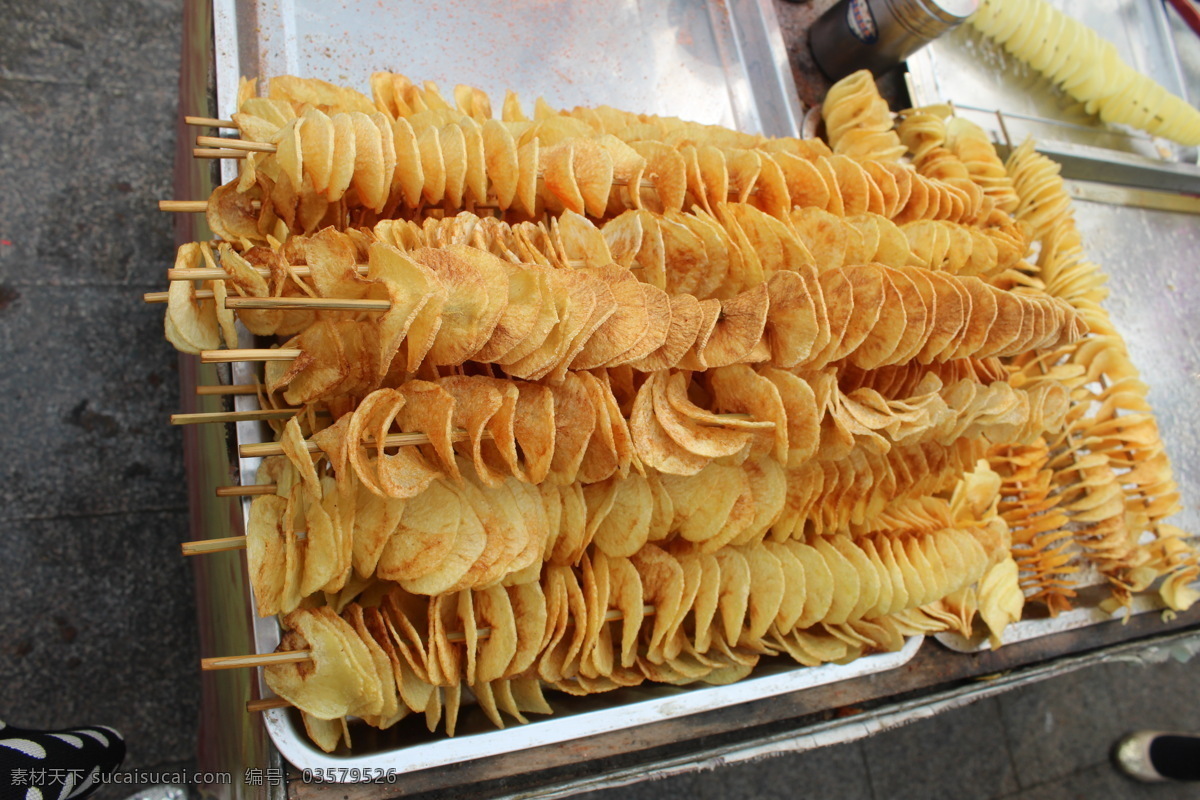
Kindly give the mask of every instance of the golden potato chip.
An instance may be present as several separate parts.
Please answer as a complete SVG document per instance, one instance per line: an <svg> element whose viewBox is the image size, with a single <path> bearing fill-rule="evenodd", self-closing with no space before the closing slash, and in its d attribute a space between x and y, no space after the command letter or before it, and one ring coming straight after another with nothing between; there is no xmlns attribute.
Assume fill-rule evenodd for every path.
<svg viewBox="0 0 1200 800"><path fill-rule="evenodd" d="M577 373L585 383L596 412L596 423L586 449L576 477L579 482L589 484L603 481L615 474L620 467L609 406L604 397L607 391L603 384L589 372Z"/></svg>
<svg viewBox="0 0 1200 800"><path fill-rule="evenodd" d="M786 593L785 579L782 562L767 547L752 547L737 548L745 558L749 569L748 621L745 628L741 633L741 642L747 646L754 646L767 632L779 613Z"/></svg>
<svg viewBox="0 0 1200 800"><path fill-rule="evenodd" d="M547 602L540 585L536 582L525 584L510 586L505 589L510 601L516 628L516 647L511 660L504 670L504 674L515 675L525 672L535 661L545 634L548 613Z"/></svg>
<svg viewBox="0 0 1200 800"><path fill-rule="evenodd" d="M330 202L336 202L342 198L350 187L354 176L357 140L354 118L350 114L339 113L331 115L334 129L334 142L332 162L328 183L327 197Z"/></svg>
<svg viewBox="0 0 1200 800"><path fill-rule="evenodd" d="M787 477L783 467L777 462L765 456L748 458L741 466L746 475L752 497L754 517L744 535L736 542L740 545L759 542L783 512L786 499Z"/></svg>
<svg viewBox="0 0 1200 800"><path fill-rule="evenodd" d="M778 390L770 380L756 373L747 365L736 365L713 370L707 374L714 401L714 409L720 413L747 413L755 420L773 422L773 438L759 437L754 449L770 452L781 463L787 462L789 446L786 413Z"/></svg>
<svg viewBox="0 0 1200 800"><path fill-rule="evenodd" d="M874 604L865 610L862 616L869 619L876 619L886 616L892 607L895 599L893 584L890 570L885 564L871 537L863 537L855 539L854 544L861 549L875 571L878 588L878 593Z"/></svg>
<svg viewBox="0 0 1200 800"><path fill-rule="evenodd" d="M710 646L714 630L712 624L719 607L722 583L720 567L716 557L709 553L695 555L701 566L701 579L693 609L693 625L696 650L701 653L707 652Z"/></svg>
<svg viewBox="0 0 1200 800"><path fill-rule="evenodd" d="M641 206L657 213L682 210L687 189L686 170L684 160L676 149L658 141L630 141L630 147L647 161L643 177L652 184L653 189L639 188Z"/></svg>
<svg viewBox="0 0 1200 800"><path fill-rule="evenodd" d="M466 186L468 166L466 138L460 125L453 123L447 123L438 131L438 142L441 152L442 163L445 171L444 200L452 208L462 207Z"/></svg>
<svg viewBox="0 0 1200 800"><path fill-rule="evenodd" d="M339 635L332 619L341 620L337 616L318 608L293 611L284 619L289 632L284 635L279 650L308 649L311 655L305 663L274 665L262 668L264 679L275 694L305 709L306 713L316 718L333 720L348 715L366 689L366 676L347 655L343 638Z"/></svg>
<svg viewBox="0 0 1200 800"><path fill-rule="evenodd" d="M605 282L612 293L616 304L615 312L605 319L583 345L570 365L573 370L586 370L610 364L632 348L644 334L648 323L647 316L646 297L638 282L628 270L613 265L593 270L593 274Z"/></svg>
<svg viewBox="0 0 1200 800"><path fill-rule="evenodd" d="M763 545L779 562L783 577L784 590L774 621L775 628L780 631L788 631L795 628L804 610L807 593L804 565L790 548L781 543L769 541Z"/></svg>
<svg viewBox="0 0 1200 800"><path fill-rule="evenodd" d="M486 175L490 182L500 208L506 209L513 205L517 193L520 175L517 146L508 128L502 123L493 119L487 119L482 126L482 139L485 153ZM536 144L533 149L536 154Z"/></svg>
<svg viewBox="0 0 1200 800"><path fill-rule="evenodd" d="M797 272L781 271L771 275L766 284L768 295L768 311L764 328L764 337L771 350L772 363L785 368L791 368L803 362L812 352L819 330L819 324L813 299L804 280Z"/></svg>
<svg viewBox="0 0 1200 800"><path fill-rule="evenodd" d="M403 579L397 582L409 593L434 596L444 594L463 579L475 565L488 544L488 536L473 506L460 497L458 523L452 547L447 555L437 563L433 570L413 579ZM388 554L386 549L381 559L381 567Z"/></svg>
<svg viewBox="0 0 1200 800"><path fill-rule="evenodd" d="M678 475L692 475L700 471L711 459L690 452L671 438L658 420L654 408L652 386L648 389L644 386L635 399L629 419L630 430L638 458L647 465L663 473Z"/></svg>
<svg viewBox="0 0 1200 800"><path fill-rule="evenodd" d="M613 261L626 269L632 268L636 256L642 245L643 234L642 217L636 211L627 210L606 222L600 230Z"/></svg>
<svg viewBox="0 0 1200 800"><path fill-rule="evenodd" d="M443 469L457 482L460 476L453 449L454 435L452 425L454 402L452 395L436 383L414 379L404 384L399 390L405 401L395 418L403 432L421 432L429 438L429 444L421 447L431 449Z"/></svg>
<svg viewBox="0 0 1200 800"><path fill-rule="evenodd" d="M902 583L904 587L908 607L917 607L928 603L928 592L923 578L910 558L905 539L909 537L894 537L887 542L897 567L903 578Z"/></svg>
<svg viewBox="0 0 1200 800"><path fill-rule="evenodd" d="M543 178L546 191L560 202L564 208L579 214L585 213L586 209L584 199L579 186L573 165L576 141L570 140L555 144L542 140L546 147L539 152L539 168Z"/></svg>
<svg viewBox="0 0 1200 800"><path fill-rule="evenodd" d="M369 246L368 277L383 282L390 305L388 311L374 317L380 344L376 375L381 377L387 374L399 349L424 309L436 298L441 301L445 291L433 272L390 245L378 242Z"/></svg>
<svg viewBox="0 0 1200 800"><path fill-rule="evenodd" d="M488 381L466 376L449 376L437 382L453 399L452 428L466 430L467 438L456 447L462 454L471 458L477 475L485 485L494 486L503 481L503 477L495 474L484 461L482 449L484 435L494 415L500 410L503 401L500 391Z"/></svg>
<svg viewBox="0 0 1200 800"><path fill-rule="evenodd" d="M473 592L473 604L477 627L489 629L489 634L478 647L474 676L475 680L487 682L507 676L509 665L517 652L518 640L518 629L513 607L505 588L494 586Z"/></svg>
<svg viewBox="0 0 1200 800"><path fill-rule="evenodd" d="M350 625L357 640L365 647L374 667L374 672L378 677L379 709L376 713L363 715L364 721L376 728L388 727L404 715L400 713L399 699L393 674L391 661L381 645L377 642L366 627L362 607L355 603L346 608L343 617Z"/></svg>
<svg viewBox="0 0 1200 800"><path fill-rule="evenodd" d="M529 481L534 484L541 483L548 475L556 448L555 404L553 392L547 387L523 382L517 385L519 393L513 427L516 443L520 449Z"/></svg>
<svg viewBox="0 0 1200 800"><path fill-rule="evenodd" d="M966 322L965 329L957 348L948 358L960 358L975 354L982 349L997 316L998 311L997 294L992 287L975 277L970 276L957 278L959 284L971 297L971 312Z"/></svg>
<svg viewBox="0 0 1200 800"><path fill-rule="evenodd" d="M311 107L302 114L303 124L295 129L299 132L299 150L303 155L304 175L308 177L316 193L325 194L328 190L334 158L335 137L333 120L329 116L317 109ZM303 177L299 175L290 176L295 184L303 183Z"/></svg>
<svg viewBox="0 0 1200 800"><path fill-rule="evenodd" d="M649 484L646 479L635 474L625 479L612 479L612 504L596 530L594 544L608 555L631 557L646 545L654 507L653 495Z"/></svg>
<svg viewBox="0 0 1200 800"><path fill-rule="evenodd" d="M748 201L774 219L785 219L793 204L784 172L776 160L765 156L761 162L761 170L755 183L755 191Z"/></svg>
<svg viewBox="0 0 1200 800"><path fill-rule="evenodd" d="M323 320L310 326L290 342L289 346L296 347L302 351L302 355L294 361L271 390L285 384L284 398L287 403L299 405L334 394L342 383L349 377L350 369L338 328L334 323Z"/></svg>
<svg viewBox="0 0 1200 800"><path fill-rule="evenodd" d="M848 536L838 535L829 538L828 542L849 561L858 574L859 586L857 601L848 616L849 620L859 620L875 606L879 599L880 591L880 575L862 548L858 547Z"/></svg>
<svg viewBox="0 0 1200 800"><path fill-rule="evenodd" d="M636 369L643 372L654 372L672 367L679 362L696 341L701 321L700 302L693 296L686 293L669 296L670 309L668 326L663 344L646 356L630 363Z"/></svg>
<svg viewBox="0 0 1200 800"><path fill-rule="evenodd" d="M891 277L892 272L881 269L877 269L881 277L882 295L878 316L865 338L849 355L849 362L865 370L875 369L887 363L897 349L909 326L904 299ZM862 295L856 294L855 301L856 314L859 309L859 301ZM867 298L865 302L870 303L871 299Z"/></svg>
<svg viewBox="0 0 1200 800"><path fill-rule="evenodd" d="M622 631L620 649L621 655L620 662L623 667L633 667L637 653L637 641L645 615L642 580L632 562L624 558L610 558L598 552L593 567L597 569L607 569L609 576L609 607L618 610L622 616L620 625Z"/></svg>
<svg viewBox="0 0 1200 800"><path fill-rule="evenodd" d="M314 106L323 110L335 109L349 111L357 111L369 114L375 111L373 103L365 96L354 90L342 87L317 79L285 75L272 77L269 81L268 95L271 100L285 102L293 107Z"/></svg>
<svg viewBox="0 0 1200 800"><path fill-rule="evenodd" d="M382 497L371 492L360 483L354 500L356 507L352 525L352 561L355 572L363 578L368 578L375 574L382 554L400 525L407 501Z"/></svg>
<svg viewBox="0 0 1200 800"><path fill-rule="evenodd" d="M673 314L672 298L662 290L648 284L639 282L636 285L641 293L646 311L646 323L640 336L630 348L609 363L610 368L627 364L642 363L644 359L667 345L667 338L672 326Z"/></svg>
<svg viewBox="0 0 1200 800"><path fill-rule="evenodd" d="M882 313L884 297L884 276L879 268L869 265L845 267L842 271L844 275L851 283L853 291L853 315L837 349L833 354L833 360L839 360L855 351L871 333Z"/></svg>
<svg viewBox="0 0 1200 800"><path fill-rule="evenodd" d="M829 156L815 159L813 163L823 179L829 191L829 198L826 210L838 218L846 216L845 205L842 196L842 189L839 183L839 177Z"/></svg>
<svg viewBox="0 0 1200 800"><path fill-rule="evenodd" d="M518 360L513 360L513 352L505 356L504 361L510 374L529 379L536 379L546 376L559 366L567 363L573 346L584 343L598 305L597 287L607 292L607 287L592 276L580 272L557 270L546 273L555 305L557 322L538 347Z"/></svg>
<svg viewBox="0 0 1200 800"><path fill-rule="evenodd" d="M741 430L702 425L680 413L671 405L666 396L667 373L657 373L651 375L643 385L641 392L650 392L656 420L670 438L683 448L696 455L708 458L716 458L731 455L741 450L750 440L750 434Z"/></svg>
<svg viewBox="0 0 1200 800"><path fill-rule="evenodd" d="M835 583L835 576L823 554L811 546L797 542L784 543L803 565L806 591L804 610L795 627L803 629L808 628L826 619L834 601Z"/></svg>
<svg viewBox="0 0 1200 800"><path fill-rule="evenodd" d="M517 561L525 553L536 531L526 526L514 493L507 482L497 487L479 487L468 479L462 486L463 496L470 502L479 518L487 536L487 547L469 570L451 590L457 590L477 586L489 586L502 580L509 573L528 566ZM540 552L542 543L540 539L534 543L532 552Z"/></svg>
<svg viewBox="0 0 1200 800"><path fill-rule="evenodd" d="M824 537L815 537L812 543L813 548L820 554L833 575L833 591L832 604L822 621L828 624L842 624L846 622L855 609L861 596L861 578L855 566Z"/></svg>
<svg viewBox="0 0 1200 800"><path fill-rule="evenodd" d="M772 158L782 171L792 206L798 208L814 207L824 209L828 207L830 200L830 190L821 173L811 161L791 153L783 152L774 152Z"/></svg>
<svg viewBox="0 0 1200 800"><path fill-rule="evenodd" d="M665 658L662 651L680 609L684 585L683 569L676 560L655 545L646 545L630 558L631 562L639 574L643 588L643 602L653 605L655 609L655 619L647 644L647 658L652 662L660 662Z"/></svg>
<svg viewBox="0 0 1200 800"><path fill-rule="evenodd" d="M597 412L586 384L575 374L569 372L562 384L550 387L554 400L554 441L550 472L551 478L562 486L573 483L597 420Z"/></svg>
<svg viewBox="0 0 1200 800"><path fill-rule="evenodd" d="M710 212L716 209L717 203L725 203L729 198L730 184L727 161L722 150L712 145L700 145L696 151L700 182L698 186L689 187L698 198L703 198L701 202Z"/></svg>
<svg viewBox="0 0 1200 800"><path fill-rule="evenodd" d="M718 605L721 616L722 630L725 641L736 643L741 635L746 619L750 597L751 575L749 564L741 551L735 548L723 548L715 553L720 572L720 592Z"/></svg>
<svg viewBox="0 0 1200 800"><path fill-rule="evenodd" d="M612 216L619 214L627 207L640 208L640 186L647 163L646 159L622 140L610 134L606 134L599 137L596 141L606 152L612 163L612 183L616 190L609 193L606 214ZM624 191L616 187L624 186Z"/></svg>
<svg viewBox="0 0 1200 800"><path fill-rule="evenodd" d="M259 616L269 616L280 613L286 563L286 538L283 528L284 516L288 506L287 498L273 494L255 497L251 505L246 528L247 556L248 569L256 610Z"/></svg>
<svg viewBox="0 0 1200 800"><path fill-rule="evenodd" d="M665 261L667 271L665 289L669 294L693 293L704 278L708 265L708 257L702 239L681 221L665 216L657 220L657 227L661 234Z"/></svg>
<svg viewBox="0 0 1200 800"><path fill-rule="evenodd" d="M197 354L202 350L220 348L219 324L216 308L213 300L201 300L196 297L197 285L192 281L179 280L171 282L168 292L168 308L165 317L165 331L167 340L182 352ZM175 263L176 270L198 267L202 256L200 245L196 243L188 243L179 248Z"/></svg>
<svg viewBox="0 0 1200 800"><path fill-rule="evenodd" d="M681 224L700 240L704 255L703 261L685 269L695 270L697 274L689 278L686 283L693 288L678 291L689 291L699 297L709 297L720 290L731 277L737 247L723 227L699 208L694 213L686 214L670 213L664 216L672 222ZM684 257L695 255L684 252ZM672 259L677 255L668 253ZM667 240L664 236L664 247Z"/></svg>
<svg viewBox="0 0 1200 800"><path fill-rule="evenodd" d="M405 503L398 523L388 538L379 557L376 572L381 579L397 581L414 580L428 575L438 568L454 550L464 511L461 497L444 480L436 480L423 492Z"/></svg>
<svg viewBox="0 0 1200 800"><path fill-rule="evenodd" d="M703 346L697 348L697 355L703 363L712 369L738 363L747 357L751 350L761 341L765 328L769 306L769 295L766 283L761 283L731 299L722 301L720 314L711 334Z"/></svg>
<svg viewBox="0 0 1200 800"><path fill-rule="evenodd" d="M730 513L743 494L749 491L748 481L740 468L711 463L692 476L664 474L660 477L662 485L670 495L675 512L675 526L680 536L688 541L701 543L713 540L719 535L729 519Z"/></svg>

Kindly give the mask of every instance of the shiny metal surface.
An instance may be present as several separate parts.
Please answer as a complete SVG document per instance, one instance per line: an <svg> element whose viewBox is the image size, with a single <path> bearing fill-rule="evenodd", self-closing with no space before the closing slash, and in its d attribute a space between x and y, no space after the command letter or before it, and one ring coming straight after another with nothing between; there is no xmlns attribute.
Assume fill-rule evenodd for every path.
<svg viewBox="0 0 1200 800"><path fill-rule="evenodd" d="M1131 207L1076 200L1076 218L1088 256L1109 275L1110 296L1104 303L1115 325L1124 337L1133 361L1150 387L1149 397L1180 488L1184 510L1170 521L1193 534L1200 534L1200 343L1194 334L1200 321L1200 276L1194 264L1200 249L1200 223L1194 214Z"/></svg>
<svg viewBox="0 0 1200 800"><path fill-rule="evenodd" d="M535 0L476 0L470 3L432 4L423 0L343 0L334 4L301 0L213 1L217 20L217 72L221 114L230 114L238 76L305 75L367 91L369 74L379 70L397 70L418 81L433 80L447 93L460 82L484 89L498 105L509 87L518 91L528 114L539 96L555 107L607 104L633 111L673 116L778 136L796 134L802 111L786 60L786 52L769 0L612 0L608 2L548 3Z"/></svg>
<svg viewBox="0 0 1200 800"><path fill-rule="evenodd" d="M1006 138L994 113L999 110L1005 114L1008 137L1017 145L1029 135L1041 142L1065 143L1100 150L1093 156L1103 161L1105 150L1144 157L1149 163L1178 162L1196 163L1198 152L1125 126L1106 125L1030 67L1017 60L968 25L963 25L914 55L908 61L910 92L914 106L951 102L961 114L990 132L994 141L1003 142ZM1185 81L1170 24L1161 0L1048 0L1052 5L1089 26L1114 44L1124 60L1175 94L1194 101L1195 81Z"/></svg>

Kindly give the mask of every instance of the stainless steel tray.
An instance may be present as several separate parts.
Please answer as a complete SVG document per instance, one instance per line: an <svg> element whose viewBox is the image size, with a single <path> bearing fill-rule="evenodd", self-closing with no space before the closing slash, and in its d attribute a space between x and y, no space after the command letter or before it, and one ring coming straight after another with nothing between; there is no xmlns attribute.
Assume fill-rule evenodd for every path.
<svg viewBox="0 0 1200 800"><path fill-rule="evenodd" d="M488 0L436 8L411 0L385 3L346 0L333 11L315 0L248 3L214 0L217 101L220 114L231 115L239 76L304 75L365 89L370 72L392 68L418 80L434 80L447 90L457 83L476 85L498 100L507 87L518 91L528 110L539 95L556 107L605 103L632 110L675 116L773 135L797 135L803 116L770 0L686 0L552 4ZM867 656L850 664L803 668L779 659L761 665L750 679L728 686L683 689L650 685L589 698L552 697L557 715L503 731L491 730L478 713L466 712L456 739L431 738L415 720L379 737L364 729L352 755L327 755L310 744L294 711L266 711L267 730L281 754L301 770L335 766L410 771L470 760L691 715L897 668L915 656L924 637L914 637L898 652ZM271 652L280 641L276 621L272 618L255 620L256 651ZM236 425L237 444L262 441L264 428L257 422ZM242 483L252 483L260 459L239 460ZM241 363L233 368L234 383L254 382L253 368ZM236 397L237 410L256 408L254 397ZM233 167L226 162L224 180L234 178Z"/></svg>
<svg viewBox="0 0 1200 800"><path fill-rule="evenodd" d="M450 739L426 735L419 714L400 723L407 728L376 742L366 738L364 751L349 755L325 754L309 742L294 714L280 709L265 712L268 731L283 757L299 769L318 771L355 767L369 770L371 774L404 773L550 745L688 716L901 667L915 656L925 637L911 637L900 651L863 657L847 665L830 664L806 669L778 662L757 667L755 676L727 686L683 689L660 685L644 686L581 699L553 693L549 697L556 714L503 730L495 730L472 709L465 709L460 724L467 732Z"/></svg>

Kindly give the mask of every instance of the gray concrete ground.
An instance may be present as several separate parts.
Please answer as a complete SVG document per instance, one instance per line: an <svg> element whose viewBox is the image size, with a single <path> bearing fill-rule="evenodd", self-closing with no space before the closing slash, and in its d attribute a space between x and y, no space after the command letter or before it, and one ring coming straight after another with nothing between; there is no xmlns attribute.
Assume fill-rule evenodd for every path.
<svg viewBox="0 0 1200 800"><path fill-rule="evenodd" d="M126 768L173 770L193 760L198 700L191 575L175 544L188 534L179 433L165 423L178 404L175 354L161 336L161 309L143 306L140 293L163 288L162 271L172 258L170 220L154 208L156 199L171 197L171 148L176 108L180 13L176 0L123 0L101 3L0 1L0 412L0 587L0 717L13 724L48 728L96 722L118 727L130 741ZM1143 787L1118 776L1106 763L1108 746L1121 732L1139 727L1195 728L1200 696L1195 664L1106 666L1027 688L858 743L594 795L598 797L763 798L805 796L835 798L1089 798L1197 796L1185 787Z"/></svg>

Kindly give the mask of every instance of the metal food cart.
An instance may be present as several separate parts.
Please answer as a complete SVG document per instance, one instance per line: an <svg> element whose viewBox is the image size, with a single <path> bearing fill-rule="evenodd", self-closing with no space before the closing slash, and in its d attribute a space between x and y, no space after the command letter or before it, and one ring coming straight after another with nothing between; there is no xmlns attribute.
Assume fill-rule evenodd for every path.
<svg viewBox="0 0 1200 800"><path fill-rule="evenodd" d="M1200 607L1164 622L1154 603L1142 602L1129 620L1108 620L1085 594L1078 613L1020 623L1006 647L993 651L968 642L910 641L903 651L820 668L768 664L744 683L710 688L641 687L603 698L565 698L561 718L488 734L466 722L467 736L436 742L405 731L360 736L354 757L325 756L297 736L297 723L284 708L252 714L244 707L264 689L256 673L237 670L203 673L199 769L243 775L248 768L283 770L285 783L199 787L214 796L388 797L449 788L462 797L559 796L850 741L1032 682L1111 660L1189 655L1200 649ZM391 69L448 85L467 82L497 96L509 87L559 106L605 103L777 135L798 135L805 120L791 65L807 70L805 55L793 43L829 1L796 6L764 0L682 0L584 4L477 2L466 4L186 0L175 184L177 197L204 197L229 175L191 155L193 131L183 126L183 115L229 116L240 75L301 74L361 87L372 70ZM1029 130L1043 139L1042 150L1064 161L1089 254L1112 275L1111 313L1152 387L1151 396L1184 496L1183 528L1200 530L1200 422L1187 411L1200 405L1200 346L1181 333L1195 317L1188 309L1200 301L1200 279L1179 260L1197 249L1200 178L1194 149L1156 150L1141 137L1100 141L1075 119L1054 127L1053 109L1016 107L994 79L990 96L974 92L988 66L971 56L971 33L960 30L912 59L907 77L914 103L958 100L1002 145ZM257 423L189 427L184 430L194 540L243 534L243 501L215 496L219 486L253 480L255 461L239 457L237 446L263 437ZM271 651L279 638L274 621L254 618L243 554L235 550L194 559L202 656ZM180 357L184 412L220 411L226 399L196 394L196 386L245 381L189 356ZM305 767L332 763L396 769L396 781L331 785L305 781ZM1112 1L1096 13L1134 6L1154 38L1160 71L1178 69L1159 3ZM202 215L177 215L176 241L204 239ZM800 81L806 97L824 82L805 70Z"/></svg>

